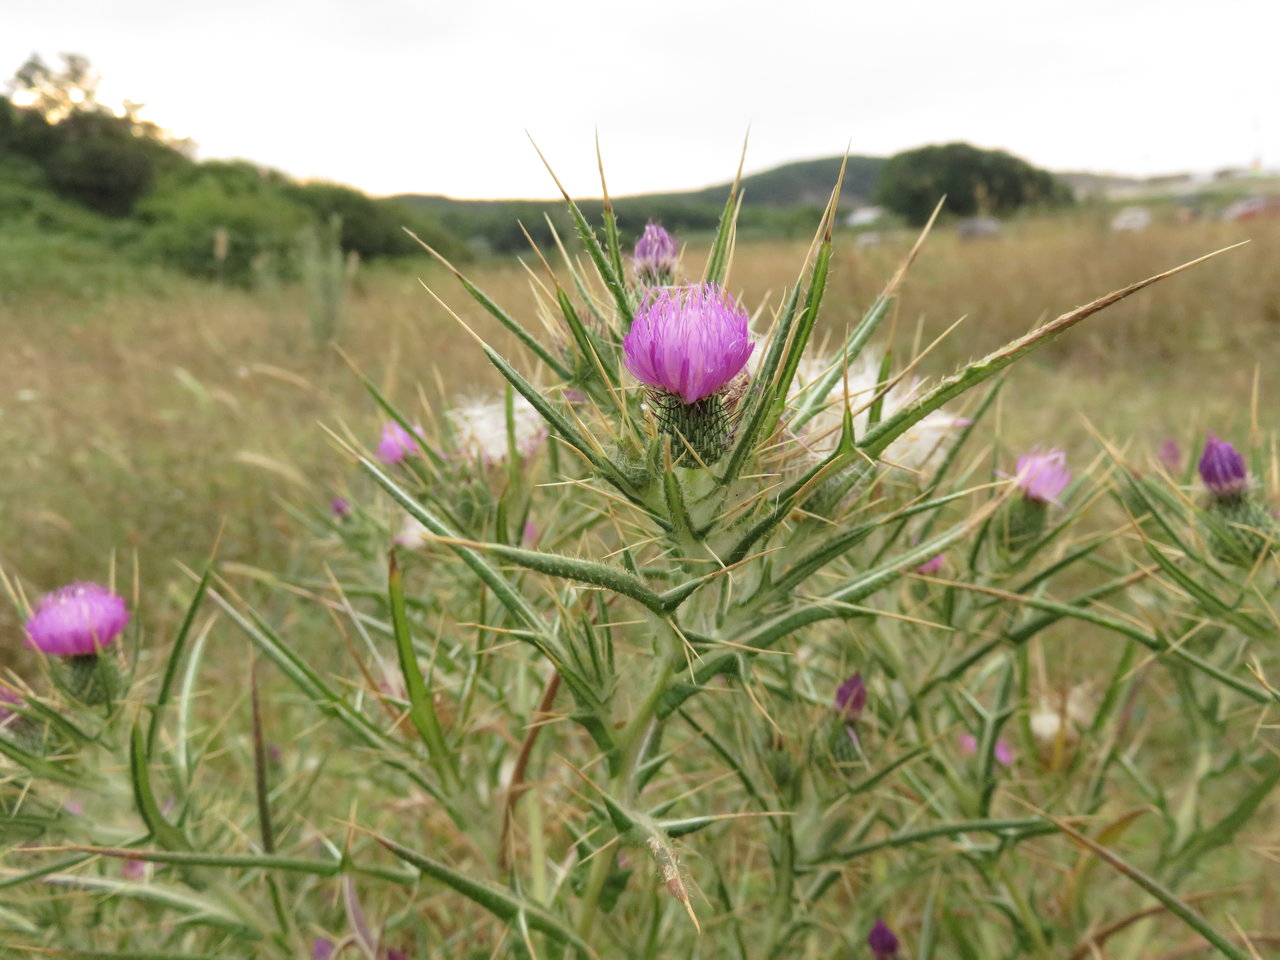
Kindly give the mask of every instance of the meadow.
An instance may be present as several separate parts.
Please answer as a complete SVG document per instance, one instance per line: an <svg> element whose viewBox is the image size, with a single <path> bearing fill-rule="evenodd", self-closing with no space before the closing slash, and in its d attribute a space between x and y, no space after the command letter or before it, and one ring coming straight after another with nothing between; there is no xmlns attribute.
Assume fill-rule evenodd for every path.
<svg viewBox="0 0 1280 960"><path fill-rule="evenodd" d="M357 272L334 344L316 343L309 332L307 292L293 285L245 290L198 282L10 234L0 238L0 326L6 346L0 403L0 568L31 595L77 579L126 583L142 627L137 684L156 683L207 558L217 555L225 604L199 614L202 674L183 717L199 727L205 796L183 827L217 849L262 852L246 811L268 768L283 844L304 852L356 850L363 867L300 892L274 880L187 885L237 918L206 941L176 895L138 905L114 886L87 887L57 903L21 895L8 919L14 949L39 954L58 943L50 931L110 915L113 936L78 935L62 945L74 956L234 956L249 913L239 900L269 896L281 917L311 896L310 920L287 923L263 956L287 956L320 939L351 947L343 956L560 956L579 948L555 917L472 896L505 926L437 884L407 887L402 868L435 869L400 850L387 857L363 833L401 828L438 858L483 873L488 841L460 827L477 808L495 818L516 751L520 770L592 748L582 730L537 747L522 727L556 688L484 632L513 629L466 589L440 544L403 560L412 621L436 640L426 653L460 704L409 689L382 698L397 725L417 724L444 787L393 789L360 773L386 744L352 747L318 721L313 705L264 663L291 664L276 636L375 714L377 679L337 665L382 625L315 604L332 569L354 599L384 587L386 541L400 526L393 485L358 469L350 448L373 449L386 418L361 375L411 424L422 421L434 438L448 405L502 391L503 378L429 289L523 372L535 367L528 353L434 261ZM689 709L719 757L655 782L666 811L690 790L718 815L740 810L732 785L770 779L815 836L876 846L879 826L899 833L922 815L964 815L1002 825L1023 861L957 842L956 853L980 875L968 901L943 888L941 860L872 862L848 875L796 860L807 839L748 826L699 851L700 833L685 842L682 867L663 839L693 825L664 820L646 842L676 906L662 906L631 848L614 861L576 829L605 815L580 796L604 776L598 763L546 774L520 812L518 855L535 866L489 871L538 905L578 896L590 906L573 927L602 956L898 956L898 946L851 936L842 917L890 913L912 956L1183 957L1205 955L1203 932L1087 845L1076 859L1026 825L1034 804L1066 821L1088 799L1096 844L1122 846L1137 861L1159 846L1190 898L1246 957L1280 945L1280 902L1273 887L1280 809L1266 790L1232 829L1214 827L1237 795L1269 780L1275 713L1199 690L1200 675L1156 679L1099 624L1074 618L1057 625L933 707L953 719L892 713L884 686L940 654L919 623L958 616L966 601L927 593L929 582L904 583L884 635L763 672L759 689L777 702L727 718ZM1272 434L1280 356L1280 221L1159 223L1141 234L1110 233L1107 210L1011 221L1000 236L969 242L940 226L922 248L875 339L927 383L1100 295L1231 244L1248 243L1115 305L1013 367L956 466L973 485L1034 447L1063 449L1089 504L1123 492L1122 469L1163 477L1156 451L1173 438L1182 454L1168 469L1190 491L1194 460L1210 431L1252 450L1256 486L1274 507L1280 476ZM822 729L830 693L813 678L843 677L860 655L877 664L863 737L895 757L888 769L851 778L876 796L875 816L837 829L819 808L830 793L804 794L790 769L840 752L840 746L761 749L750 763L718 743L771 743L758 713ZM1124 577L1146 534L1120 510L1094 520L1073 507L1071 537L1044 546L1044 571L1027 588L1071 597ZM838 231L814 344L840 345L905 259L916 236L896 233L869 247ZM750 312L783 299L810 244L740 238L723 282ZM889 775L940 744L978 698L989 703L972 729L988 786ZM540 334L538 287L525 264L500 258L465 266L469 279ZM1066 716L1078 688L1098 713L1085 746L1064 732L1046 746L1029 726L1037 709ZM264 768L260 721L249 723L242 633L252 631L276 757ZM543 491L501 470L476 471L505 491L479 530L503 541L508 493L529 512ZM1150 613L1153 621L1267 624L1265 589L1238 610ZM491 738L471 755L476 794L466 793L432 736ZM628 803L603 805L624 843L654 828L633 806L645 784L618 777ZM533 511L529 521L568 543L621 551L622 530L581 532ZM1020 756L1010 787L993 802L998 735L1006 721ZM734 900L763 897L760 948L729 921ZM831 903L794 923L779 863L812 900L833 886ZM613 744L624 766L655 757L628 722ZM473 629L495 672L450 652L453 638ZM364 518L358 536L327 519L332 498L345 497ZM0 648L0 665L31 676L37 659L15 641ZM138 834L124 792L105 799L121 838ZM1146 752L1116 760L1117 794L1102 798L1111 756L1126 736ZM1120 546L1066 570L1077 546L1124 538ZM1231 664L1262 664L1275 653L1275 630ZM1027 569L1017 562L982 587L997 600ZM716 255L712 238L691 239L682 257L693 265ZM965 937L966 924L990 924L986 911L1009 918L1010 929ZM24 613L1 607L1 635L20 638ZM263 619L236 627L238 589ZM578 801L588 813L558 823L556 804ZM1203 709L1192 737L1169 718ZM1051 914L1038 927L1030 895L1037 886ZM386 636L403 637L393 588ZM1157 609L1165 596L1154 585L1134 609ZM176 853L149 869L196 870ZM700 941L682 915L695 910L709 931ZM977 416L980 388L953 408ZM395 889L355 892L354 875ZM821 636L854 637L853 619ZM696 752L685 730L672 754ZM589 862L570 880L572 850ZM636 556L642 573L667 556ZM1198 657L1220 652L1196 634ZM700 489L676 457L681 484ZM1201 776L1204 792L1173 785ZM680 894L690 874L703 893ZM1108 624L1142 619L1127 608ZM644 653L631 638L618 655ZM545 615L573 606L560 596ZM543 562L510 552L511 564Z"/></svg>
<svg viewBox="0 0 1280 960"><path fill-rule="evenodd" d="M297 287L247 292L107 261L93 248L78 258L38 237L1 237L0 325L6 345L0 437L10 468L1 479L0 563L39 584L91 572L113 553L136 554L149 579L171 579L174 558L192 564L218 546L222 558L274 569L294 552L294 528L278 503L321 505L342 492L350 469L317 425L344 426L368 444L374 442L379 415L350 365L308 334L306 293ZM948 230L937 230L912 269L891 323L896 349L909 352L965 319L919 366L925 376L942 375L1061 312L1212 250L1247 240L1248 245L1119 305L1017 369L1002 399L1002 425L1014 444L1048 443L1087 451L1091 431L1129 443L1139 456L1172 436L1190 451L1208 428L1223 432L1251 427L1254 395L1267 407L1268 371L1280 370L1280 274L1280 223L1161 225L1140 235L1109 233L1107 211L1012 224L1000 237L965 243ZM348 300L337 346L394 400L410 409L494 390L501 379L424 286L433 288L484 336L508 347L493 319L462 298L448 273L424 255L417 268L363 272ZM894 274L915 238L906 232L872 248L838 247L818 339L841 337ZM808 243L740 242L730 280L749 305L785 290ZM467 269L477 284L518 317L533 304L528 274L513 257ZM706 254L695 242L687 254L696 263Z"/></svg>

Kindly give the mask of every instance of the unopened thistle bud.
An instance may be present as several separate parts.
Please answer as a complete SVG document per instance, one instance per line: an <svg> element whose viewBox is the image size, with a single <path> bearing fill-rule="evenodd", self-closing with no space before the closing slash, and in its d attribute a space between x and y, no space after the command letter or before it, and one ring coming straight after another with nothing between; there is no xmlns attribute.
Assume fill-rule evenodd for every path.
<svg viewBox="0 0 1280 960"><path fill-rule="evenodd" d="M632 260L637 279L646 287L667 286L673 283L678 265L679 250L675 239L660 225L649 222L635 248Z"/></svg>
<svg viewBox="0 0 1280 960"><path fill-rule="evenodd" d="M875 960L893 960L899 956L900 945L897 937L882 919L878 919L867 936L867 942Z"/></svg>
<svg viewBox="0 0 1280 960"><path fill-rule="evenodd" d="M753 348L748 329L749 316L733 297L715 284L699 284L648 291L624 340L624 364L637 379L652 388L649 400L661 430L672 438L672 449L678 463L692 464L685 454L691 450L695 458L708 465L718 460L727 447L732 434L736 398L732 386L744 368Z"/></svg>
<svg viewBox="0 0 1280 960"><path fill-rule="evenodd" d="M1250 567L1271 550L1279 533L1274 518L1249 496L1249 481L1245 459L1230 443L1210 434L1198 465L1199 474L1209 496L1206 510L1202 517L1211 550L1219 560L1243 567Z"/></svg>
<svg viewBox="0 0 1280 960"><path fill-rule="evenodd" d="M1011 552L1020 551L1036 539L1044 529L1049 504L1058 504L1058 498L1070 482L1072 474L1065 466L1065 452L1056 448L1044 454L1036 447L1033 451L1018 458L1014 482L1019 494L1011 500L1003 515L1003 539L1005 548Z"/></svg>
<svg viewBox="0 0 1280 960"><path fill-rule="evenodd" d="M100 652L115 641L128 622L129 614L123 599L99 584L82 582L69 585L44 596L26 626L28 645L61 660L65 667L68 686L74 696L89 705L107 702L116 678L110 658L98 656Z"/></svg>
<svg viewBox="0 0 1280 960"><path fill-rule="evenodd" d="M854 673L837 687L834 702L836 722L832 727L829 744L833 758L839 763L847 763L856 759L859 742L855 726L865 707L867 700L867 689L860 673Z"/></svg>

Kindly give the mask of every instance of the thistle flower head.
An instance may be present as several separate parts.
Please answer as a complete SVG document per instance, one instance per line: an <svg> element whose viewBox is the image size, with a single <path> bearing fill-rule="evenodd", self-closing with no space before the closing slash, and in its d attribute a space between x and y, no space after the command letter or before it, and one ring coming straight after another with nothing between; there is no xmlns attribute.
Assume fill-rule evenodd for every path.
<svg viewBox="0 0 1280 960"><path fill-rule="evenodd" d="M994 753L996 761L1003 766L1011 766L1014 758L1013 750L1003 738L999 738L996 743ZM966 732L959 735L957 742L959 751L962 755L971 756L977 753L978 747L978 741L974 735Z"/></svg>
<svg viewBox="0 0 1280 960"><path fill-rule="evenodd" d="M1160 462L1172 473L1181 469L1182 461L1182 452L1178 440L1169 437L1160 445L1157 456Z"/></svg>
<svg viewBox="0 0 1280 960"><path fill-rule="evenodd" d="M867 942L875 960L892 960L898 956L900 945L898 939L882 919L878 919L867 936Z"/></svg>
<svg viewBox="0 0 1280 960"><path fill-rule="evenodd" d="M666 288L647 292L624 340L624 364L637 379L649 386L678 397L688 406L720 391L742 371L753 349L748 330L749 316L731 295L715 284L695 284L677 288Z"/></svg>
<svg viewBox="0 0 1280 960"><path fill-rule="evenodd" d="M507 411L505 399L469 401L458 405L448 411L448 417L453 430L456 445L463 457L472 462L487 466L504 463L509 454ZM518 456L527 457L536 452L547 436L546 422L524 396L515 395L512 405L512 427L515 450Z"/></svg>
<svg viewBox="0 0 1280 960"><path fill-rule="evenodd" d="M1069 484L1072 474L1065 464L1065 452L1056 448L1044 453L1038 447L1018 458L1015 479L1015 483L1025 499L1045 504L1058 502L1057 498Z"/></svg>
<svg viewBox="0 0 1280 960"><path fill-rule="evenodd" d="M637 277L644 283L657 284L671 281L678 266L679 249L675 240L662 226L649 221L642 236L636 244L632 260Z"/></svg>
<svg viewBox="0 0 1280 960"><path fill-rule="evenodd" d="M124 600L107 589L95 583L81 582L64 587L44 596L26 627L28 645L54 656L70 657L91 655L111 644L128 623L129 615Z"/></svg>
<svg viewBox="0 0 1280 960"><path fill-rule="evenodd" d="M923 575L930 576L940 572L944 565L944 556L939 554L922 564L916 567L916 573Z"/></svg>
<svg viewBox="0 0 1280 960"><path fill-rule="evenodd" d="M1216 498L1236 498L1248 488L1247 469L1243 455L1238 452L1231 443L1222 440L1213 434L1209 434L1198 467L1200 476L1209 493Z"/></svg>
<svg viewBox="0 0 1280 960"><path fill-rule="evenodd" d="M424 548L431 540L430 530L415 517L411 515L406 515L400 530L393 538L393 544L412 550L418 550Z"/></svg>
<svg viewBox="0 0 1280 960"><path fill-rule="evenodd" d="M332 499L330 506L331 514L337 519L343 519L351 513L351 506L349 502L346 498L340 496Z"/></svg>
<svg viewBox="0 0 1280 960"><path fill-rule="evenodd" d="M383 424L381 435L376 451L377 457L382 463L395 464L402 462L409 456L417 452L418 445L413 436L396 421L390 420ZM415 425L414 432L420 437L424 436L421 426Z"/></svg>
<svg viewBox="0 0 1280 960"><path fill-rule="evenodd" d="M855 720L859 717L865 706L867 698L867 690L860 673L855 673L837 687L835 698L835 709L842 719L849 721Z"/></svg>

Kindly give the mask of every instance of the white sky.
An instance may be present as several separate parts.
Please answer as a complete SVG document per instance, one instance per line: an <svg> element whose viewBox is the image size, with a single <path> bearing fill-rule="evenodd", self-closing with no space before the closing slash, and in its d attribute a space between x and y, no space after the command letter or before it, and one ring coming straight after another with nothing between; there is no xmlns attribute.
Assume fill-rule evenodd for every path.
<svg viewBox="0 0 1280 960"><path fill-rule="evenodd" d="M701 187L731 178L749 124L748 172L844 151L884 155L915 146L958 139L1009 150L1049 169L1146 174L1262 163L1280 168L1280 4L1272 0L857 0L686 0L580 0L433 2L402 0L109 0L0 1L0 78L12 74L33 51L55 65L60 51L85 53L104 78L103 97L147 103L145 117L197 141L200 158L241 157L303 177L343 181L375 194L414 192L470 197L552 196L555 190L524 135L531 132L572 194L598 195L593 136L599 130L611 192L618 194Z"/></svg>

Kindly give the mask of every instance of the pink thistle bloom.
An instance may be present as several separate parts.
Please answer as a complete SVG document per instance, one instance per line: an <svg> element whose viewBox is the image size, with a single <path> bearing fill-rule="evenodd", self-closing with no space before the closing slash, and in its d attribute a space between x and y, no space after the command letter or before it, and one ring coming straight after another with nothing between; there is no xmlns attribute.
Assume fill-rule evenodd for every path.
<svg viewBox="0 0 1280 960"><path fill-rule="evenodd" d="M1012 749L1003 738L998 738L995 748L994 755L998 763L1007 767L1012 765L1014 757ZM958 750L963 755L972 755L976 754L978 747L977 739L971 734L962 732L958 738Z"/></svg>
<svg viewBox="0 0 1280 960"><path fill-rule="evenodd" d="M331 502L330 509L333 516L338 519L345 519L351 512L351 505L347 499L339 496L334 498Z"/></svg>
<svg viewBox="0 0 1280 960"><path fill-rule="evenodd" d="M1157 454L1159 461L1172 473L1177 471L1181 468L1182 460L1182 452L1176 439L1170 438L1162 443Z"/></svg>
<svg viewBox="0 0 1280 960"><path fill-rule="evenodd" d="M1055 448L1043 454L1038 447L1018 458L1015 484L1022 492L1025 499L1043 503L1058 503L1057 499L1070 482L1072 475L1065 465L1065 452Z"/></svg>
<svg viewBox="0 0 1280 960"><path fill-rule="evenodd" d="M624 340L624 364L635 377L649 386L681 398L686 405L691 405L718 392L735 379L745 366L754 346L750 340L748 314L730 294L714 284L694 284L689 286L648 291Z"/></svg>
<svg viewBox="0 0 1280 960"><path fill-rule="evenodd" d="M417 452L418 446L413 436L396 421L390 420L383 424L381 435L376 451L377 457L382 463L395 464L402 462L409 456ZM415 425L414 432L420 437L424 436L421 426Z"/></svg>
<svg viewBox="0 0 1280 960"><path fill-rule="evenodd" d="M660 225L649 222L635 247L633 259L633 265L637 276L642 282L655 283L665 281L669 283L678 266L679 249L675 239Z"/></svg>
<svg viewBox="0 0 1280 960"><path fill-rule="evenodd" d="M141 881L146 879L148 869L148 865L146 861L135 859L128 859L123 864L121 870L121 874L124 879L132 881Z"/></svg>
<svg viewBox="0 0 1280 960"><path fill-rule="evenodd" d="M92 655L113 642L130 620L124 599L95 583L81 582L69 585L44 596L40 601L35 613L26 625L27 644L49 655L69 657Z"/></svg>
<svg viewBox="0 0 1280 960"><path fill-rule="evenodd" d="M1201 479L1212 496L1219 498L1235 498L1244 493L1248 486L1247 469L1244 458L1229 442L1221 440L1214 434L1209 434L1198 468Z"/></svg>
<svg viewBox="0 0 1280 960"><path fill-rule="evenodd" d="M838 687L835 698L835 709L842 719L855 720L859 717L865 707L867 696L867 690L860 673L855 673L847 679Z"/></svg>
<svg viewBox="0 0 1280 960"><path fill-rule="evenodd" d="M944 558L941 553L916 568L916 573L928 576L938 573L944 567Z"/></svg>

